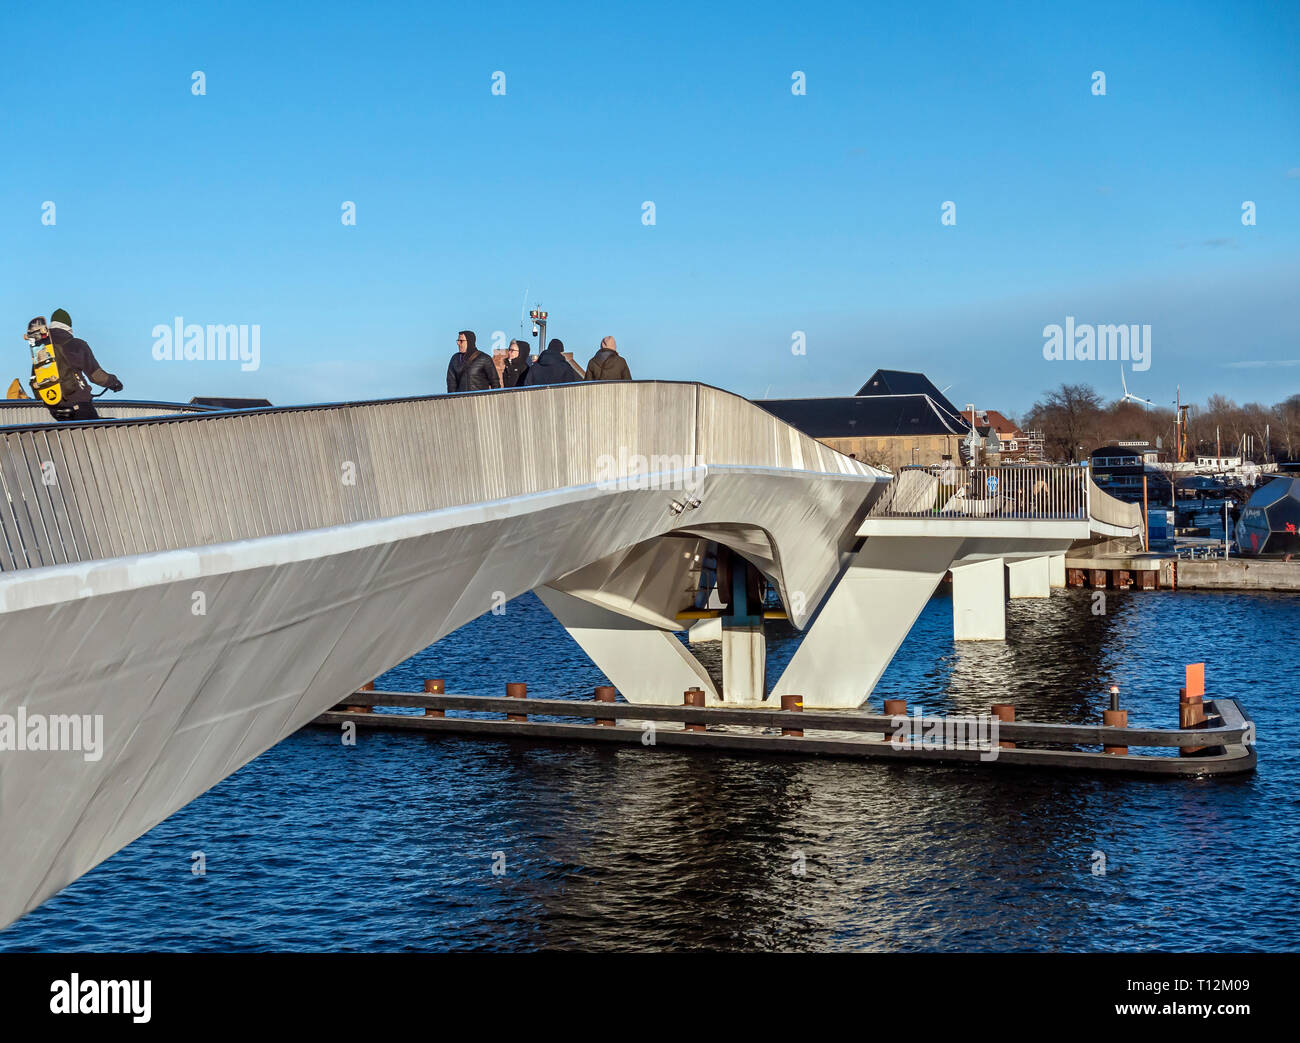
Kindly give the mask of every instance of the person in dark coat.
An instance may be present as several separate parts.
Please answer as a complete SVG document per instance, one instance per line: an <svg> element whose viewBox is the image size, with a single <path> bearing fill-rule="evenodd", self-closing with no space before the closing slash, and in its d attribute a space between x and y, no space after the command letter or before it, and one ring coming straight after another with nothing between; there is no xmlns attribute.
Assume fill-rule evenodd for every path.
<svg viewBox="0 0 1300 1043"><path fill-rule="evenodd" d="M447 388L450 393L485 390L491 388L499 388L501 384L492 357L476 348L476 335L472 331L464 330L457 335L458 352L451 357L447 373Z"/></svg>
<svg viewBox="0 0 1300 1043"><path fill-rule="evenodd" d="M87 381L114 391L122 391L123 385L116 376L103 370L87 342L74 336L70 324L70 315L65 309L55 309L47 326L42 318L34 319L29 325L29 333L35 333L45 326L57 363L62 400L55 406L46 405L55 420L62 421L99 419Z"/></svg>
<svg viewBox="0 0 1300 1043"><path fill-rule="evenodd" d="M528 355L530 346L518 340L512 340L509 347L502 377L502 387L516 387L523 386L529 367Z"/></svg>
<svg viewBox="0 0 1300 1043"><path fill-rule="evenodd" d="M529 367L525 381L526 386L533 386L574 382L581 379L564 355L564 344L558 339L552 339L544 350L539 355L537 361Z"/></svg>
<svg viewBox="0 0 1300 1043"><path fill-rule="evenodd" d="M591 360L587 368L586 379L591 381L610 380L632 380L626 361L618 354L615 338L607 335L602 340L598 351Z"/></svg>

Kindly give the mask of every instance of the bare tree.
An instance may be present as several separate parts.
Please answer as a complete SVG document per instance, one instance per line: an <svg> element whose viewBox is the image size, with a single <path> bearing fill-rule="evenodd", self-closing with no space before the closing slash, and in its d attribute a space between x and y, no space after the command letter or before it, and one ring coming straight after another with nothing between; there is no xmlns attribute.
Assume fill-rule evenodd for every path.
<svg viewBox="0 0 1300 1043"><path fill-rule="evenodd" d="M1295 394L1274 406L1271 411L1273 430L1269 433L1275 444L1283 445L1287 459L1294 460L1300 457L1300 394Z"/></svg>
<svg viewBox="0 0 1300 1043"><path fill-rule="evenodd" d="M1065 384L1047 393L1026 412L1021 428L1038 428L1044 432L1044 448L1049 459L1074 461L1105 443L1119 441L1144 441L1154 446L1161 439L1165 449L1172 449L1175 423L1174 411L1166 408L1145 408L1130 401L1116 400L1107 404L1091 386ZM1248 440L1246 453L1259 462L1268 458L1270 441L1276 455L1291 459L1300 458L1300 394L1293 395L1270 408L1254 402L1241 407L1224 395L1211 395L1204 407L1193 408L1189 428L1189 445L1206 456L1215 453L1216 442L1226 455L1235 455L1245 435L1254 437L1253 448Z"/></svg>
<svg viewBox="0 0 1300 1043"><path fill-rule="evenodd" d="M1025 426L1044 430L1045 451L1052 459L1078 461L1081 450L1085 454L1096 440L1099 420L1102 415L1102 397L1091 386L1083 384L1062 384L1059 388L1045 393L1044 400L1033 405L1026 416Z"/></svg>

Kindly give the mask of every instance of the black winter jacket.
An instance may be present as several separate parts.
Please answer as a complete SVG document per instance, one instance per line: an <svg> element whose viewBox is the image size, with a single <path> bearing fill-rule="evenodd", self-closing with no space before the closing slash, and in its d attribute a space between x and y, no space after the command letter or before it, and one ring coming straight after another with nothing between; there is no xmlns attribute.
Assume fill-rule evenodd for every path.
<svg viewBox="0 0 1300 1043"><path fill-rule="evenodd" d="M581 379L578 374L560 351L548 349L540 353L537 361L529 367L525 380L525 386L534 386L575 382Z"/></svg>
<svg viewBox="0 0 1300 1043"><path fill-rule="evenodd" d="M447 373L447 388L449 393L485 390L491 388L499 388L501 384L492 357L473 347L464 353L458 352L451 357Z"/></svg>
<svg viewBox="0 0 1300 1043"><path fill-rule="evenodd" d="M514 387L523 386L529 367L528 358L522 354L519 358L506 360L502 376L502 387Z"/></svg>

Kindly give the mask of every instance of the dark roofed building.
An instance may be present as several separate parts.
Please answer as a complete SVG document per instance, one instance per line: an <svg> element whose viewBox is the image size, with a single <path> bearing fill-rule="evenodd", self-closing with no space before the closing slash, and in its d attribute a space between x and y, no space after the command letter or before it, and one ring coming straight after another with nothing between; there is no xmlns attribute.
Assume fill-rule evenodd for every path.
<svg viewBox="0 0 1300 1043"><path fill-rule="evenodd" d="M1141 474L1144 461L1141 449L1113 444L1109 444L1093 450L1090 455L1092 468L1096 471L1110 471Z"/></svg>
<svg viewBox="0 0 1300 1043"><path fill-rule="evenodd" d="M815 438L892 437L914 435L930 435L967 434L967 429L960 426L926 395L920 394L841 398L762 400L757 405Z"/></svg>
<svg viewBox="0 0 1300 1043"><path fill-rule="evenodd" d="M1090 455L1092 478L1096 485L1111 495L1129 502L1141 502L1144 494L1144 477L1146 495L1150 500L1167 501L1170 494L1168 478L1160 471L1145 462L1143 448L1112 443L1095 449Z"/></svg>
<svg viewBox="0 0 1300 1043"><path fill-rule="evenodd" d="M969 428L969 421L961 420L961 413L923 373L878 369L857 392L857 396L884 396L923 395L928 397L938 408L946 413L965 429Z"/></svg>
<svg viewBox="0 0 1300 1043"><path fill-rule="evenodd" d="M960 417L925 393L892 394L875 391L859 397L759 400L756 404L810 436L839 451L871 465L893 470L912 464L932 466L941 464L945 459L960 460L969 427ZM878 375L893 371L878 371Z"/></svg>

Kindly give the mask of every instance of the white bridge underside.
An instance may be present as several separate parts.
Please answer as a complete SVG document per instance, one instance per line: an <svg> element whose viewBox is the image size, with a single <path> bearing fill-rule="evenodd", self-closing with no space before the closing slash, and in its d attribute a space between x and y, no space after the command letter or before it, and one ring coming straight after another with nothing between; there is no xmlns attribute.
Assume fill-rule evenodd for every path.
<svg viewBox="0 0 1300 1043"><path fill-rule="evenodd" d="M720 698L707 674L676 636L676 614L692 602L697 554L712 540L745 557L777 584L796 628L818 619L771 696L798 690L811 705L856 706L866 697L944 572L955 564L1059 553L1070 540L1012 536L859 536L866 512L889 478L831 451L735 396L699 385L635 383L592 385L169 420L164 427L130 421L4 435L3 477L11 510L45 511L44 492L21 475L48 450L65 477L56 519L5 535L11 558L18 543L28 565L0 572L1 714L103 715L103 757L89 762L78 752L0 751L0 925L19 917L366 682L510 597L534 589L630 702L677 702L693 684ZM131 497L139 514L160 519L156 533L93 533L87 503L104 516L125 512ZM261 466L276 471L277 498L251 504L223 452L244 453L243 478ZM631 481L609 481L608 461L638 454L683 463ZM358 461L364 490L328 492L343 462ZM109 459L155 479L130 487L94 464ZM163 443L199 462L168 475ZM240 537L195 545L187 524ZM56 524L85 535L36 545ZM502 458L501 445L528 446L527 459ZM97 546L133 552L93 556Z"/></svg>

